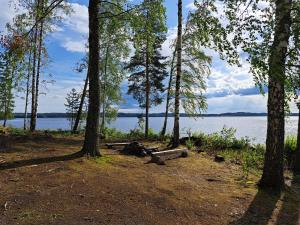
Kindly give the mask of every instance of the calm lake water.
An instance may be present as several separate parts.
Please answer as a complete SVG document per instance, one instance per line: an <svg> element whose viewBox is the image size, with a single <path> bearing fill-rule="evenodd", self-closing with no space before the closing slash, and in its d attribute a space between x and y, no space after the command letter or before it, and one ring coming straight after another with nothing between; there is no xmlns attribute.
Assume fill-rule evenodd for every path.
<svg viewBox="0 0 300 225"><path fill-rule="evenodd" d="M211 133L220 131L224 126L236 128L237 130L236 137L244 137L246 136L254 140L252 141L258 143L265 143L266 134L267 118L265 117L208 117L193 119L194 118L180 117L181 136L187 136L187 130L190 129L195 132ZM65 130L69 129L69 121L65 118L37 118L37 129L54 129L52 130L61 129ZM127 132L137 127L138 119L136 118L129 117L127 118L117 118L117 120L109 125L110 127ZM286 119L286 135L294 135L297 133L298 117L290 117ZM163 122L163 118L159 117L151 117L150 120L150 127L157 132L160 132ZM16 119L8 121L8 125L19 128L23 126L23 119ZM173 122L173 118L170 117L168 121L168 132L172 132Z"/></svg>

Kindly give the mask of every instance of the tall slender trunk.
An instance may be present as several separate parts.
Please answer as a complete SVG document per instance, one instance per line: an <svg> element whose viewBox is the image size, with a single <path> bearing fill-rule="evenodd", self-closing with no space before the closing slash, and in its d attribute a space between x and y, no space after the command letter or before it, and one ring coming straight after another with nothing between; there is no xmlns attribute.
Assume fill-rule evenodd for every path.
<svg viewBox="0 0 300 225"><path fill-rule="evenodd" d="M35 91L36 85L36 67L37 51L36 47L37 39L37 29L35 29L34 34L34 44L33 61L32 74L32 78L31 83L32 81L31 88L31 114L30 127L30 131L33 132L35 131L36 124L35 111L35 99L36 89Z"/></svg>
<svg viewBox="0 0 300 225"><path fill-rule="evenodd" d="M298 125L297 142L296 152L294 166L293 170L294 168L294 173L296 174L300 174L300 103L298 103L299 114L298 117Z"/></svg>
<svg viewBox="0 0 300 225"><path fill-rule="evenodd" d="M168 117L171 95L172 83L173 77L174 65L176 54L176 46L174 50L172 59L171 64L169 80L167 93L166 106L164 121L163 127L161 133L162 136L165 136L166 132Z"/></svg>
<svg viewBox="0 0 300 225"><path fill-rule="evenodd" d="M88 72L87 74L84 85L83 91L81 97L81 99L78 111L76 115L76 117L73 128L72 133L76 133L78 129L79 124L81 119L84 103L86 97L88 82Z"/></svg>
<svg viewBox="0 0 300 225"><path fill-rule="evenodd" d="M35 101L36 97L35 96L36 92L35 87L36 89L36 72L37 54L37 50L38 32L38 26L36 25L34 30L33 47L33 58L32 77L32 87L31 94L32 92L31 103L31 111L30 130L32 132L34 132L36 127L36 121L35 114L36 116L35 109ZM35 21L37 22L39 17L38 15L38 11L40 2L41 1L37 0L36 13L35 17Z"/></svg>
<svg viewBox="0 0 300 225"><path fill-rule="evenodd" d="M28 63L28 72L27 77L26 92L25 101L24 118L24 122L23 129L26 130L27 126L28 109L29 94L30 82L31 65L32 50L31 47L30 47Z"/></svg>
<svg viewBox="0 0 300 225"><path fill-rule="evenodd" d="M103 95L102 112L102 117L100 133L101 133L102 135L105 128L106 106L106 82L107 70L108 58L108 54L109 48L107 45L105 56L105 64L104 68L103 83L103 87L102 91Z"/></svg>
<svg viewBox="0 0 300 225"><path fill-rule="evenodd" d="M99 28L99 22L100 1L96 0L90 0L88 9L89 15L89 58L88 62L89 90L89 100L87 120L87 124L86 128L84 144L82 150L82 154L87 154L94 157L96 156L100 156L99 145L99 128L100 106L100 91L99 68L100 53L99 44L100 37Z"/></svg>
<svg viewBox="0 0 300 225"><path fill-rule="evenodd" d="M148 138L149 126L149 117L150 99L150 85L149 68L150 61L149 48L149 41L147 38L146 49L146 67L145 71L146 75L146 107L145 112L146 110L145 121L145 138Z"/></svg>
<svg viewBox="0 0 300 225"><path fill-rule="evenodd" d="M34 108L35 106L34 115L34 126L35 124L34 130L36 127L36 122L37 114L38 104L39 92L40 74L41 68L42 54L43 36L43 31L44 23L45 22L41 21L39 35L38 53L38 61L37 68L36 81L36 85L35 92L36 90L35 99L35 103Z"/></svg>
<svg viewBox="0 0 300 225"><path fill-rule="evenodd" d="M177 43L177 69L176 80L175 99L175 116L174 121L173 140L173 147L178 147L179 145L179 141L180 135L179 130L180 104L180 85L181 81L182 63L182 0L178 0L178 24Z"/></svg>
<svg viewBox="0 0 300 225"><path fill-rule="evenodd" d="M7 99L4 104L4 114L3 123L3 127L6 127L7 121L7 106L8 104Z"/></svg>
<svg viewBox="0 0 300 225"><path fill-rule="evenodd" d="M9 78L8 76L8 82L7 87L5 92L6 96L5 107L4 116L3 127L6 127L7 122L9 114L11 101L12 99L12 87L13 79L15 71L15 67L13 65L12 70L10 76Z"/></svg>
<svg viewBox="0 0 300 225"><path fill-rule="evenodd" d="M284 106L285 100L285 92L284 83L286 78L285 73L285 67L287 51L290 36L291 16L291 0L275 0L276 9L275 20L276 21L274 39L271 49L271 54L269 60L269 72L268 113L267 137L266 144L266 149L263 173L260 183L260 187L266 188L281 189L284 184L283 168L284 148L284 140L285 130L284 132L285 118Z"/></svg>

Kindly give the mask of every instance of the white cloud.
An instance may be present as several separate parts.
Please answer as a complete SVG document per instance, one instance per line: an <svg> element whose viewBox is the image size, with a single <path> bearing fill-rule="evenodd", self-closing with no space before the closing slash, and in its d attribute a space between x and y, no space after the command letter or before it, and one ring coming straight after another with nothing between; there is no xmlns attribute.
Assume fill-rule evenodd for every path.
<svg viewBox="0 0 300 225"><path fill-rule="evenodd" d="M63 47L68 51L73 52L86 53L88 50L86 46L86 40L81 40L77 41L69 39L67 39L62 43L62 47Z"/></svg>
<svg viewBox="0 0 300 225"><path fill-rule="evenodd" d="M64 17L64 23L66 27L77 33L87 35L89 30L88 25L88 10L87 6L76 3L70 3L72 10L71 14Z"/></svg>
<svg viewBox="0 0 300 225"><path fill-rule="evenodd" d="M70 14L68 15L61 13L62 18L63 18L61 27L56 29L52 36L59 41L61 46L65 48L66 51L72 52L83 53L87 52L86 43L89 29L88 26L88 9L86 5L82 5L77 3L68 3L72 9Z"/></svg>

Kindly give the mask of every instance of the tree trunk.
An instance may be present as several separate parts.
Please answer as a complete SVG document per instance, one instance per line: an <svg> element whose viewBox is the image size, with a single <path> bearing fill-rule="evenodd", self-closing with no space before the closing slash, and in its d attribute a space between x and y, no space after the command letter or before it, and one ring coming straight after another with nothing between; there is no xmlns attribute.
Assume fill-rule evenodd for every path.
<svg viewBox="0 0 300 225"><path fill-rule="evenodd" d="M260 187L264 188L281 189L284 184L283 168L284 150L284 138L285 114L284 110L285 96L285 92L284 83L286 78L285 73L285 67L287 50L289 41L291 21L291 0L278 0L275 2L276 6L275 22L276 20L274 39L271 49L271 54L269 60L269 72L268 112L267 138L266 143L266 149L263 173L260 183Z"/></svg>
<svg viewBox="0 0 300 225"><path fill-rule="evenodd" d="M82 111L83 111L84 101L86 97L88 82L88 72L85 80L83 92L82 94L80 103L78 111L76 115L76 117L73 128L72 133L76 133L78 129L79 124L81 119Z"/></svg>
<svg viewBox="0 0 300 225"><path fill-rule="evenodd" d="M145 138L148 138L149 126L149 117L150 99L150 85L149 68L150 61L149 50L149 42L147 38L146 49L146 67L145 71L146 75L146 105L145 126Z"/></svg>
<svg viewBox="0 0 300 225"><path fill-rule="evenodd" d="M300 174L300 102L298 106L299 111L298 120L298 125L297 142L296 152L294 166L293 170L294 168L294 173L298 175Z"/></svg>
<svg viewBox="0 0 300 225"><path fill-rule="evenodd" d="M5 106L4 111L3 126L4 127L6 127L7 121L7 111L8 99L5 101L4 108Z"/></svg>
<svg viewBox="0 0 300 225"><path fill-rule="evenodd" d="M179 141L180 135L179 131L180 127L179 127L180 107L180 84L181 80L182 64L182 0L178 0L178 26L177 43L177 47L176 45L177 51L177 70L176 79L175 100L175 116L174 120L173 141L173 147L178 147L179 145Z"/></svg>
<svg viewBox="0 0 300 225"><path fill-rule="evenodd" d="M32 88L31 92L32 92L31 111L30 130L32 132L34 132L36 128L36 119L35 114L36 116L35 109L35 101L36 97L35 96L36 92L35 87L36 89L36 70L37 52L37 47L38 33L38 29L36 24L34 31L33 48L34 46L33 55L33 59L32 78ZM40 2L41 1L37 0L36 13L35 18L35 22L37 22L39 17L38 12L38 10L40 6Z"/></svg>
<svg viewBox="0 0 300 225"><path fill-rule="evenodd" d="M35 109L35 99L36 90L35 92L36 82L36 67L37 51L36 47L37 39L37 32L38 32L37 28L35 28L34 35L34 45L33 60L32 77L31 94L32 94L31 103L31 114L30 127L30 131L33 132L35 131L36 126Z"/></svg>
<svg viewBox="0 0 300 225"><path fill-rule="evenodd" d="M36 85L35 92L36 90L35 97L35 101L34 108L35 106L34 115L34 131L36 127L36 124L37 112L38 106L39 90L40 76L41 64L42 58L42 54L43 36L43 31L44 23L45 22L41 21L39 33L39 37L38 52L38 61L37 68L36 81Z"/></svg>
<svg viewBox="0 0 300 225"><path fill-rule="evenodd" d="M171 97L171 93L172 83L173 77L174 65L176 54L176 46L174 51L172 59L170 71L170 75L169 80L167 93L166 106L164 121L163 127L161 133L162 136L165 136L166 132L168 118L169 108L170 101Z"/></svg>
<svg viewBox="0 0 300 225"><path fill-rule="evenodd" d="M24 122L23 129L25 130L27 129L27 125L28 109L29 94L30 82L30 77L31 67L31 63L32 51L30 46L30 49L28 63L28 72L27 76L26 93L25 101L24 118Z"/></svg>
<svg viewBox="0 0 300 225"><path fill-rule="evenodd" d="M100 106L100 91L99 68L100 53L99 44L100 37L99 28L99 22L100 1L96 0L90 0L88 9L89 15L89 55L88 66L89 88L89 99L88 112L86 126L84 145L83 144L82 153L87 154L93 157L100 156L99 145L99 128Z"/></svg>
<svg viewBox="0 0 300 225"><path fill-rule="evenodd" d="M108 58L108 54L109 48L107 45L105 56L105 64L104 68L103 83L103 87L102 91L103 95L102 114L102 117L101 126L100 132L102 135L105 128L105 124L106 110L106 82L107 70Z"/></svg>

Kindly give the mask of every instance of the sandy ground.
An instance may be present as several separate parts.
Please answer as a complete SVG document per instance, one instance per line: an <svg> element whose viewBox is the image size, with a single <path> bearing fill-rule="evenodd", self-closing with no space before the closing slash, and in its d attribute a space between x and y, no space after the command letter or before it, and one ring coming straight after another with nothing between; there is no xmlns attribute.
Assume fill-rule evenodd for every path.
<svg viewBox="0 0 300 225"><path fill-rule="evenodd" d="M189 157L168 161L164 166L148 163L149 158L139 158L131 156L120 155L117 151L102 148L103 157L97 159L79 158L71 155L79 150L82 143L81 138L57 138L49 136L43 137L22 138L14 141L8 149L0 149L0 225L29 224L42 225L46 224L65 225L89 224L136 225L172 225L197 224L210 225L227 224L240 225L244 224L255 225L294 225L299 224L300 196L300 186L296 181L288 180L289 186L282 195L269 194L257 190L255 182L259 179L253 175L247 185L241 181L242 172L239 166L228 163L217 163L209 156L204 153L198 154L193 152Z"/></svg>

